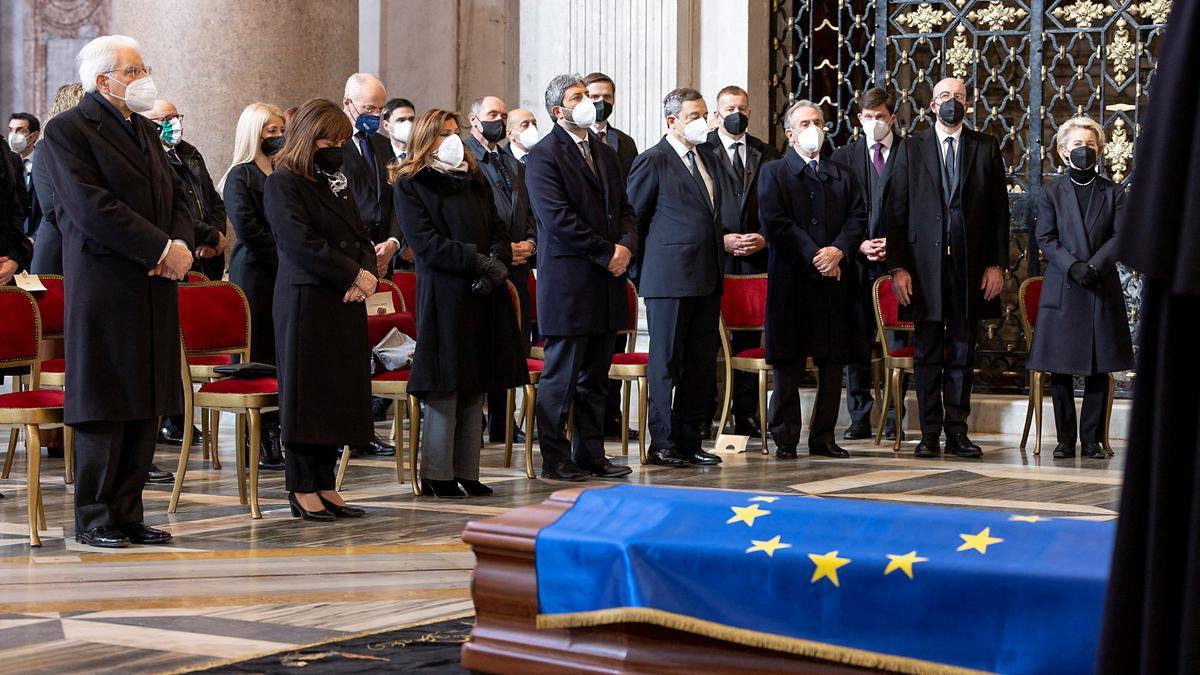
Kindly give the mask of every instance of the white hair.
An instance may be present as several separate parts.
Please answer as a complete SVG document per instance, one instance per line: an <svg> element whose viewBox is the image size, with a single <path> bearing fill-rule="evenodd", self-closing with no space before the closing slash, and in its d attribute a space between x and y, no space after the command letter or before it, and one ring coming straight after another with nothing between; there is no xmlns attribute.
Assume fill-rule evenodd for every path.
<svg viewBox="0 0 1200 675"><path fill-rule="evenodd" d="M119 50L123 48L131 48L140 52L141 48L138 42L131 37L120 35L108 35L95 38L82 48L76 56L76 62L80 78L80 83L86 92L91 92L97 89L96 76L110 72L116 68Z"/></svg>
<svg viewBox="0 0 1200 675"><path fill-rule="evenodd" d="M794 114L801 108L813 108L817 113L822 125L825 123L823 112L819 105L807 99L803 99L795 102L788 108L784 116L784 128L798 131L794 125Z"/></svg>
<svg viewBox="0 0 1200 675"><path fill-rule="evenodd" d="M353 98L368 85L373 84L377 84L383 89L383 85L379 78L373 74L360 72L352 74L346 81L344 89L344 98Z"/></svg>

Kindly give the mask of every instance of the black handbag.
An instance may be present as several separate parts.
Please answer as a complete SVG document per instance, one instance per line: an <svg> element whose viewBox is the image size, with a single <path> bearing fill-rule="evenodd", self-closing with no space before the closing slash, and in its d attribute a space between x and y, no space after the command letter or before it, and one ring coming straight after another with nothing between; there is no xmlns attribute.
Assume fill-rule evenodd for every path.
<svg viewBox="0 0 1200 675"><path fill-rule="evenodd" d="M243 363L215 366L213 371L220 375L241 379L250 379L277 376L277 368L273 365L254 362Z"/></svg>

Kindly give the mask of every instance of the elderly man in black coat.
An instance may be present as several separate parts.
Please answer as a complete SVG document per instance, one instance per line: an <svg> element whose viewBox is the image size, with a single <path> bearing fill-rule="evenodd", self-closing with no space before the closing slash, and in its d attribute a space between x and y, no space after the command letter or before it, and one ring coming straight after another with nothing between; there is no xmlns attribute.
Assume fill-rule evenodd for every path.
<svg viewBox="0 0 1200 675"><path fill-rule="evenodd" d="M66 294L65 322L67 371L65 421L75 429L75 496L76 540L92 546L123 547L131 543L160 544L170 540L170 534L144 526L141 494L153 456L158 417L182 411L177 282L192 265L193 225L183 189L160 148L157 126L137 113L152 107L155 88L134 40L123 36L102 36L85 45L77 57L82 85L89 92L77 106L48 122L40 145L57 194L57 217L63 235Z"/></svg>
<svg viewBox="0 0 1200 675"><path fill-rule="evenodd" d="M842 458L850 455L835 442L834 428L837 422L843 365L864 356L863 324L853 277L854 267L850 258L862 241L867 214L860 190L848 168L819 154L824 140L822 111L816 104L802 99L791 106L784 117L789 148L783 159L764 164L758 187L760 219L769 243L768 293L765 332L765 357L774 369L774 390L770 405L768 423L777 447L777 458L796 459L801 426L799 390L807 359L811 357L818 368L819 385L811 419L808 446L810 454Z"/></svg>
<svg viewBox="0 0 1200 675"><path fill-rule="evenodd" d="M613 465L604 455L603 413L607 378L616 331L627 322L626 270L637 250L636 217L627 197L616 153L587 130L596 117L594 103L586 98L585 84L578 74L555 76L546 89L545 106L556 123L548 134L532 148L526 160L526 180L538 226L538 282L539 331L545 336L545 367L538 387L537 418L545 478L580 481L592 475L611 477L629 474L629 467ZM565 425L572 402L575 406L574 455L565 435Z"/></svg>
<svg viewBox="0 0 1200 675"><path fill-rule="evenodd" d="M887 236L887 265L893 274L897 300L908 307L915 324L915 378L921 417L922 438L915 451L917 457L939 457L941 431L946 431L945 452L968 458L981 456L983 450L966 436L979 321L1000 318L1002 310L999 298L1007 266L1009 214L1005 170L999 145L994 138L964 127L966 91L963 81L949 77L936 84L929 108L938 116L934 128L907 140L908 170L895 177L895 196Z"/></svg>

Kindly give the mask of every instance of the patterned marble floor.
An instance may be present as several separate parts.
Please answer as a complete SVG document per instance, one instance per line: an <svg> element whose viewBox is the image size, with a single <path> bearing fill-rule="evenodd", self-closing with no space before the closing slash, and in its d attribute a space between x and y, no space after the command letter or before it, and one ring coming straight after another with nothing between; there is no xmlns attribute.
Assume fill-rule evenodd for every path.
<svg viewBox="0 0 1200 675"><path fill-rule="evenodd" d="M238 500L228 433L222 435L225 468L218 472L199 459L193 460L178 513L166 514L170 486L147 487L147 522L175 534L174 545L106 551L77 545L72 536L70 487L63 483L61 459L43 461L43 491L49 528L42 549L27 546L23 447L10 478L0 482L0 673L81 672L157 672L186 670L353 635L471 614L469 583L473 557L459 537L465 522L540 501L565 484L525 478L520 470L502 468L502 447L484 447L484 480L496 489L495 496L456 502L413 497L410 484L397 484L391 459L356 458L349 468L344 495L370 511L367 519L308 525L289 516L281 473L264 472L261 487L264 518L254 522ZM746 454L729 454L721 467L677 469L638 466L635 458L619 458L619 444L609 444L609 454L633 464L632 483L784 491L825 497L961 506L1094 519L1114 518L1118 502L1124 445L1108 460L1052 460L1049 446L1041 457L1017 449L1015 436L976 436L985 449L983 460L915 460L909 442L901 454L865 441L844 443L853 455L847 461L805 457L789 462L760 454L755 440ZM164 467L174 467L178 451L161 446L157 461Z"/></svg>

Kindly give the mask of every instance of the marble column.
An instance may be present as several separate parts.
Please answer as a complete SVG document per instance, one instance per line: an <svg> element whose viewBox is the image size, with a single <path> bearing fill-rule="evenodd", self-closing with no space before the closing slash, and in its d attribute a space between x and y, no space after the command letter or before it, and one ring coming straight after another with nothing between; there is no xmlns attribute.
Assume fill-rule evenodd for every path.
<svg viewBox="0 0 1200 675"><path fill-rule="evenodd" d="M112 0L111 32L131 36L141 43L146 64L150 65L161 96L175 103L184 118L184 138L199 148L216 182L230 165L237 118L247 104L258 101L272 103L284 109L318 96L340 102L346 77L358 70L358 0L329 0L294 2L287 0L213 0L165 3L151 0Z"/></svg>

